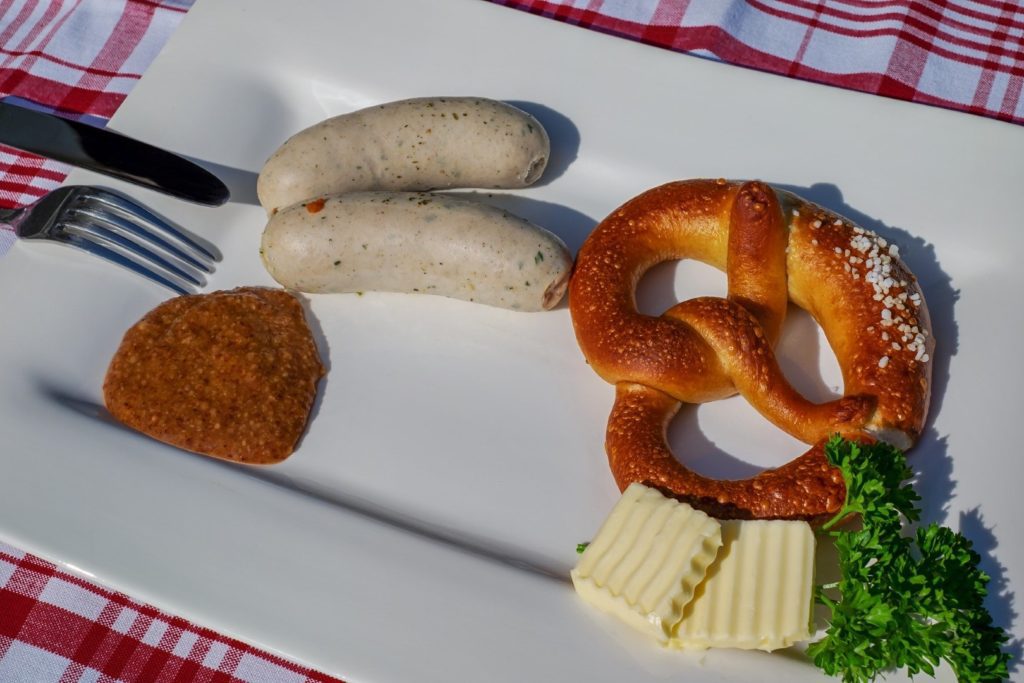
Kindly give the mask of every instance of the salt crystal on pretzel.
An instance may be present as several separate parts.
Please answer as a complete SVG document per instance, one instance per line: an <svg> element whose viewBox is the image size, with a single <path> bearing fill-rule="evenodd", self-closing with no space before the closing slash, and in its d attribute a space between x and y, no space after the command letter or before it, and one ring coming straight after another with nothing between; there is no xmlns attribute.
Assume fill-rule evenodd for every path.
<svg viewBox="0 0 1024 683"><path fill-rule="evenodd" d="M570 288L570 309L578 341L592 369L616 387L616 399L608 425L606 445L612 472L621 490L635 481L654 486L719 518L769 518L823 521L837 512L846 496L842 477L824 458L823 443L833 433L884 440L906 450L918 440L928 412L934 342L926 304L916 280L886 240L813 203L760 182L692 180L671 183L649 190L618 208L593 231L580 250ZM682 402L702 403L738 393L775 425L814 447L787 464L745 480L723 481L697 475L674 458L665 440L665 429ZM842 398L818 405L801 396L783 376L773 353L789 300L808 311L822 327L841 367L846 392ZM680 303L658 317L641 314L635 304L635 287L645 272L660 262L691 257L726 271L729 282L728 298L702 297Z"/></svg>

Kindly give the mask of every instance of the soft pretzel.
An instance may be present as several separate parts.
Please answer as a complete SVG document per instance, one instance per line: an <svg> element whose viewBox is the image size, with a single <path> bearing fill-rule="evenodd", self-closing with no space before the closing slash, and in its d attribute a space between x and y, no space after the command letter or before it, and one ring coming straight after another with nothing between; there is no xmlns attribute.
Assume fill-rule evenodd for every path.
<svg viewBox="0 0 1024 683"><path fill-rule="evenodd" d="M929 402L933 341L926 304L917 281L900 260L896 246L840 216L796 196L763 183L691 180L670 183L647 191L620 207L599 224L580 249L570 287L570 309L578 342L592 369L616 387L616 400L608 423L606 447L612 472L621 490L635 481L654 486L721 518L776 518L821 521L836 513L846 497L842 477L824 458L823 443L832 434L883 440L905 450L913 445L923 429ZM702 403L738 393L778 427L814 447L788 464L745 480L719 481L693 473L672 455L664 435L681 402ZM773 352L789 301L808 311L822 327L841 367L846 396L821 405L809 402L790 385L781 372ZM729 298L702 297L679 303L658 318L638 313L634 291L644 272L660 262L686 258L700 260L728 273Z"/></svg>

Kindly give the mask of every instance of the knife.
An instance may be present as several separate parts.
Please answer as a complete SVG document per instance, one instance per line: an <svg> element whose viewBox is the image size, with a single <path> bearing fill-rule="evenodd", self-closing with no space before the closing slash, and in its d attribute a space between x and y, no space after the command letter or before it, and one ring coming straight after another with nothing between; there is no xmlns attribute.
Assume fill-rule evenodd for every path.
<svg viewBox="0 0 1024 683"><path fill-rule="evenodd" d="M223 205L231 197L228 188L213 174L187 159L148 144L108 130L0 101L0 143L86 169L104 174L200 204L215 206Z"/></svg>

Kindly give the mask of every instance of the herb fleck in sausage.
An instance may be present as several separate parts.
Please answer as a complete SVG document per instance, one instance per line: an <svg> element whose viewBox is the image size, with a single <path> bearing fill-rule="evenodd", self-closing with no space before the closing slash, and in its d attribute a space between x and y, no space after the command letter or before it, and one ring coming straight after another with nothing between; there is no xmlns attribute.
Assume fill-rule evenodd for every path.
<svg viewBox="0 0 1024 683"><path fill-rule="evenodd" d="M444 195L396 192L364 192L322 197L284 208L270 218L263 235L261 252L264 264L274 279L287 288L312 293L380 291L430 293L522 311L537 311L552 308L564 297L573 261L563 242L553 234L499 208ZM311 205L319 207L315 214L308 209Z"/></svg>
<svg viewBox="0 0 1024 683"><path fill-rule="evenodd" d="M312 197L335 193L376 190L413 191L448 188L520 188L530 185L542 175L550 155L550 139L542 126L533 116L503 102L482 98L457 97L453 98L419 98L388 103L327 119L292 136L271 156L260 173L257 185L259 200L268 213Z"/></svg>

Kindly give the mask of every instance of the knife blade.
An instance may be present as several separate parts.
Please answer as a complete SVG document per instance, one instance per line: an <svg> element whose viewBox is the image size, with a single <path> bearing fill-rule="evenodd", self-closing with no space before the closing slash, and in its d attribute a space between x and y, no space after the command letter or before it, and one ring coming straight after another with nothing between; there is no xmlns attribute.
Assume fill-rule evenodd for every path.
<svg viewBox="0 0 1024 683"><path fill-rule="evenodd" d="M0 143L103 174L200 204L215 206L223 205L231 197L228 188L213 174L187 159L157 147L111 131L0 101Z"/></svg>

